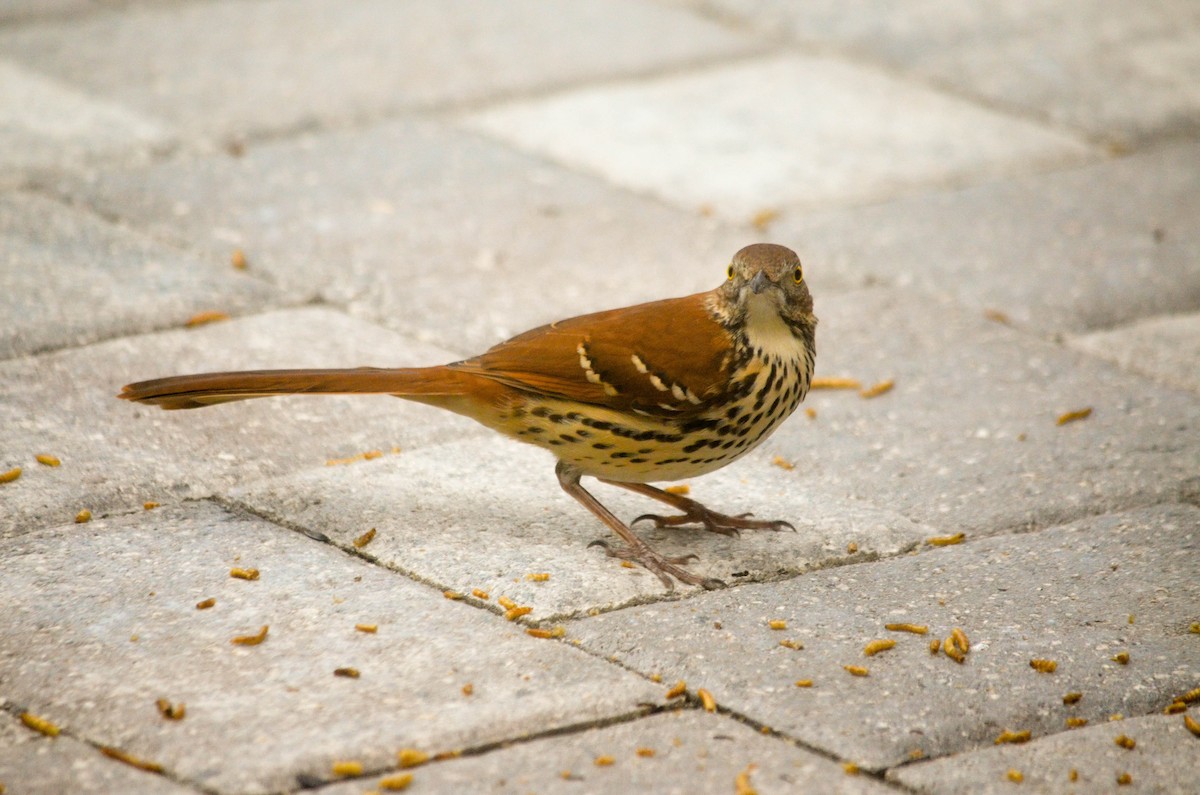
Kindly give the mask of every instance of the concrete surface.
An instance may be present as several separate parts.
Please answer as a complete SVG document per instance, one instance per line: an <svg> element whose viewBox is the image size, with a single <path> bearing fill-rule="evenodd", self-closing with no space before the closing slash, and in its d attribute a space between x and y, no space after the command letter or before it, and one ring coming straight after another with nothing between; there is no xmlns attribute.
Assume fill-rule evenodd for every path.
<svg viewBox="0 0 1200 795"><path fill-rule="evenodd" d="M1193 793L1200 742L1165 706L1200 686L1200 594L1196 582L1200 513L1200 16L1188 0L993 3L737 0L362 2L327 0L17 0L0 8L0 472L23 471L0 487L0 778L4 792L355 793L411 771L411 792L1116 792ZM122 383L179 372L238 368L427 364L459 359L532 326L575 314L713 288L736 249L762 239L800 251L819 315L817 375L895 384L885 395L814 390L802 411L745 461L685 485L714 508L791 521L797 532L747 532L740 538L637 528L651 543L731 587L664 591L655 578L585 546L609 532L557 487L550 457L456 416L386 397L285 398L172 414L115 400ZM973 644L962 666L927 645L959 627ZM625 519L658 507L599 485L594 492ZM108 746L163 767L151 773L101 753ZM27 711L62 727L53 739L20 722ZM406 772L397 753L407 747L435 758ZM157 698L187 704L180 722L159 715ZM886 631L900 620L929 625L928 637ZM1028 730L1030 743L995 745L1002 732ZM867 658L865 644L888 636L897 646ZM501 596L533 611L507 622ZM188 328L201 312L222 312L232 319ZM963 533L961 545L934 548L927 539ZM231 567L258 568L258 581L230 578ZM332 765L354 760L363 774L346 779ZM261 646L230 644L267 626ZM1054 659L1055 673L1033 671L1031 658Z"/></svg>

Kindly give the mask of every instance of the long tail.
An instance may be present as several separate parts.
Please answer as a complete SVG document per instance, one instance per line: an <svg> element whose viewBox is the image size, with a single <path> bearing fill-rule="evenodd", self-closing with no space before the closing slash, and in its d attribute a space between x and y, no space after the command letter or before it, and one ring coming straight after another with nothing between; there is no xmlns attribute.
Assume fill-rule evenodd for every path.
<svg viewBox="0 0 1200 795"><path fill-rule="evenodd" d="M233 401L289 394L388 394L416 399L433 398L428 402L439 403L438 397L450 398L466 394L472 386L470 376L450 368L441 366L421 368L298 369L208 373L161 378L125 385L118 398L157 405L168 410L196 408Z"/></svg>

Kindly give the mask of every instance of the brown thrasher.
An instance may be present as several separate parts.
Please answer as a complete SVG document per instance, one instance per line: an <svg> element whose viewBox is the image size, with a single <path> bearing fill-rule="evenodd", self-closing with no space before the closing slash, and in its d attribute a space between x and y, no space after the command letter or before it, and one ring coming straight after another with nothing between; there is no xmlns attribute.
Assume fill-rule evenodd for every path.
<svg viewBox="0 0 1200 795"><path fill-rule="evenodd" d="M739 250L728 267L726 282L712 291L562 320L523 333L472 359L426 368L246 371L176 376L126 385L119 397L177 410L237 400L295 393L384 393L454 411L518 440L544 447L558 459L556 473L562 488L605 523L625 542L621 547L598 542L610 555L639 562L673 589L671 578L709 588L723 584L680 568L694 555L668 559L653 550L579 483L584 474L661 501L683 512L677 516L642 515L633 521L652 520L658 528L696 523L710 531L732 536L742 529L783 529L789 523L720 514L691 499L648 485L648 481L668 481L694 477L720 468L750 451L793 412L809 390L815 357L813 302L796 253L780 245L754 244Z"/></svg>

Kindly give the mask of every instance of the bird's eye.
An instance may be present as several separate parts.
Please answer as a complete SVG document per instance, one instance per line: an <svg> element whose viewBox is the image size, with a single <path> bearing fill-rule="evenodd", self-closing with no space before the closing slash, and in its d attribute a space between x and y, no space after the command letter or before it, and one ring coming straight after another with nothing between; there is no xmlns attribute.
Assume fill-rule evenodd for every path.
<svg viewBox="0 0 1200 795"><path fill-rule="evenodd" d="M799 284L803 279L803 273L801 267L797 266L793 272L793 279L795 283Z"/></svg>
<svg viewBox="0 0 1200 795"><path fill-rule="evenodd" d="M727 271L727 277L731 282L734 278L734 268L732 264L729 264Z"/></svg>

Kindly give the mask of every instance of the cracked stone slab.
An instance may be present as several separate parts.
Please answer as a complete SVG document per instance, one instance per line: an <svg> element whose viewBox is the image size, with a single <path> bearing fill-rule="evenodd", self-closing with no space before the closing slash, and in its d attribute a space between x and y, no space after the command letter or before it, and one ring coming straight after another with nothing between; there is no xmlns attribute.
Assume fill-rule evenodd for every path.
<svg viewBox="0 0 1200 795"><path fill-rule="evenodd" d="M864 794L894 792L891 788L865 776L848 776L837 763L758 732L737 721L695 710L670 711L633 721L514 745L474 757L447 761L414 771L413 791L444 792L630 793L651 792L672 795L735 793L735 780L749 769L748 782L756 791L766 793L787 792ZM329 795L357 795L376 781L372 778L323 789ZM611 755L612 765L597 766L596 758Z"/></svg>
<svg viewBox="0 0 1200 795"><path fill-rule="evenodd" d="M6 60L0 60L0 186L18 184L23 178L51 171L77 168L92 161L115 158L138 159L167 144L172 138L170 127L157 119L76 89L72 84L61 82ZM9 53L1 44L0 52Z"/></svg>
<svg viewBox="0 0 1200 795"><path fill-rule="evenodd" d="M386 396L287 397L173 413L116 399L121 386L132 381L182 373L237 369L441 363L456 358L450 353L326 309L310 308L269 313L195 328L119 339L81 348L0 363L0 471L22 466L22 477L1 487L0 537L68 521L84 508L96 515L140 509L145 501L168 503L208 496L218 489L305 468L323 468L327 461L377 450L387 453L475 433L475 423ZM40 453L60 458L60 467L43 466L33 459Z"/></svg>
<svg viewBox="0 0 1200 795"><path fill-rule="evenodd" d="M372 527L378 532L362 553L439 587L470 595L476 588L488 593L488 600L474 600L495 610L500 595L534 608L529 619L553 621L561 617L666 596L662 583L642 567L627 568L586 544L595 539L615 541L615 535L561 490L553 473L553 457L538 449L493 435L418 450L353 468L315 469L224 493L226 497L274 520L324 533L344 548ZM792 478L762 455L753 454L737 464L691 483L691 496L716 509L790 521L797 532L748 531L735 538L691 530L651 530L643 524L634 529L656 549L666 555L698 554L688 570L731 583L781 577L850 560L898 554L932 533L929 529L868 504L831 497L817 488L797 488ZM626 522L645 512L672 512L665 506L586 479L584 485ZM529 581L526 574L550 573L546 582ZM681 593L695 587L676 586ZM847 551L853 541L858 552Z"/></svg>
<svg viewBox="0 0 1200 795"><path fill-rule="evenodd" d="M880 284L912 288L953 299L979 310L998 310L1014 324L1046 336L1111 327L1150 315L1197 310L1200 300L1200 144L1188 143L1052 174L1021 177L948 192L932 192L875 206L811 214L785 211L772 226L772 236L795 247L812 271L829 270L839 284Z"/></svg>
<svg viewBox="0 0 1200 795"><path fill-rule="evenodd" d="M683 679L690 689L707 688L719 704L811 747L876 770L900 764L918 755L933 759L991 745L1003 731L1030 730L1035 738L1064 731L1067 716L1102 722L1116 712L1130 717L1160 711L1175 697L1200 685L1200 638L1187 630L1200 612L1200 590L1193 563L1200 550L1200 510L1190 506L1166 505L1094 518L1040 532L991 538L914 555L814 572L784 582L757 584L677 602L639 606L571 623L567 632L587 649L646 675L659 674L665 683ZM964 665L928 651L929 637L946 637L955 626L963 629L972 644ZM928 625L931 636L885 631L891 621ZM891 637L897 646L870 658L864 651L868 641ZM1055 660L1055 673L1039 673L1030 666L1030 659ZM1064 693L1083 693L1077 705L1063 705ZM865 666L868 676L851 676L845 665ZM804 644L800 651L780 646L781 639ZM1131 656L1126 666L1111 659L1124 650ZM787 624L781 632L768 625L777 619ZM808 679L813 687L796 687L794 681Z"/></svg>
<svg viewBox="0 0 1200 795"><path fill-rule="evenodd" d="M1070 347L1113 362L1127 369L1173 386L1200 392L1200 370L1196 365L1200 360L1200 312L1144 319L1124 327L1069 338Z"/></svg>
<svg viewBox="0 0 1200 795"><path fill-rule="evenodd" d="M950 8L939 0L921 0L900 6L881 0L856 3L852 11L834 0L796 4L779 0L706 0L729 20L763 33L786 35L811 46L831 45L899 68L910 74L1000 107L1089 132L1096 137L1119 143L1141 143L1151 139L1195 134L1200 95L1195 87L1200 61L1200 14L1189 0L1155 0L1135 6L1103 0L982 4Z"/></svg>
<svg viewBox="0 0 1200 795"><path fill-rule="evenodd" d="M878 201L922 186L952 184L1087 161L1097 155L1078 138L988 110L865 67L823 56L786 55L645 81L583 89L548 98L519 101L485 110L463 121L523 148L595 173L624 186L658 195L689 209L709 206L729 220L748 222L756 212L789 204L813 207Z"/></svg>
<svg viewBox="0 0 1200 795"><path fill-rule="evenodd" d="M284 131L315 124L338 124L435 104L476 102L501 95L547 89L578 81L643 73L751 51L755 41L682 11L626 0L598 6L584 1L550 3L539 0L468 0L450 12L438 0L366 0L349 7L335 0L270 0L248 4L231 0L134 9L0 31L0 50L11 59L108 100L169 121L188 132L221 136Z"/></svg>
<svg viewBox="0 0 1200 795"><path fill-rule="evenodd" d="M55 795L62 792L106 794L116 792L136 792L151 795L179 795L196 792L192 788L179 785L161 776L139 771L118 761L104 757L97 749L66 735L48 738L27 728L13 716L0 712L0 783L11 795Z"/></svg>
<svg viewBox="0 0 1200 795"><path fill-rule="evenodd" d="M358 758L372 771L396 765L396 751L408 747L435 753L635 714L660 688L564 644L528 637L518 626L284 528L229 513L205 502L150 513L47 529L0 543L5 572L6 631L0 641L0 676L11 701L62 726L71 735L112 746L162 765L175 779L216 792L259 793L294 788L300 775L329 780L334 760ZM154 706L158 697L187 705L185 718L165 721ZM230 645L232 638L257 634L261 626L270 627L265 641L255 646ZM257 581L231 578L232 566L257 568ZM359 679L333 675L341 666L359 669ZM354 630L360 622L378 626L374 635ZM197 611L196 603L215 597L214 607Z"/></svg>
<svg viewBox="0 0 1200 795"><path fill-rule="evenodd" d="M1007 745L891 770L887 776L918 793L1013 793L1014 786L1007 776L1009 769L1022 773L1021 793L1058 793L1072 791L1095 793L1121 793L1130 791L1178 795L1193 792L1200 777L1199 740L1188 731L1181 715L1156 715L1101 724L1041 738L1024 745ZM1122 734L1134 740L1137 746L1130 750L1116 744L1115 739ZM1118 784L1117 777L1123 773L1131 775L1131 786Z"/></svg>
<svg viewBox="0 0 1200 795"><path fill-rule="evenodd" d="M0 256L0 314L6 319L0 330L0 359L41 352L164 327L179 326L201 311L219 310L238 315L284 299L279 290L234 270L227 260L200 259L41 196L17 193L0 196L0 238L6 243Z"/></svg>
<svg viewBox="0 0 1200 795"><path fill-rule="evenodd" d="M362 130L253 146L238 160L220 156L178 159L149 168L107 172L90 181L63 179L56 189L121 217L149 233L226 261L233 246L245 249L252 270L289 289L347 307L386 326L469 356L534 326L576 314L709 289L722 281L730 256L748 242L745 236L708 219L686 214L519 153L480 136L427 122L403 121Z"/></svg>
<svg viewBox="0 0 1200 795"><path fill-rule="evenodd" d="M955 305L906 291L875 289L817 297L817 376L850 376L868 385L894 379L892 391L867 401L853 391L816 391L804 404L817 413L813 422L789 422L763 443L764 450L790 460L796 489L820 488L826 493L869 501L945 533L992 533L1005 529L1046 526L1097 513L1178 498L1200 470L1200 401L1194 393L1165 388L1078 352L1033 338ZM1057 421L1064 413L1091 408L1090 417L1060 426Z"/></svg>

